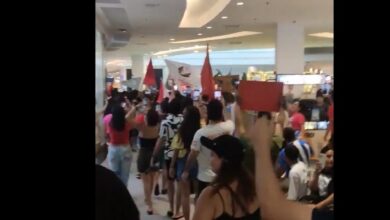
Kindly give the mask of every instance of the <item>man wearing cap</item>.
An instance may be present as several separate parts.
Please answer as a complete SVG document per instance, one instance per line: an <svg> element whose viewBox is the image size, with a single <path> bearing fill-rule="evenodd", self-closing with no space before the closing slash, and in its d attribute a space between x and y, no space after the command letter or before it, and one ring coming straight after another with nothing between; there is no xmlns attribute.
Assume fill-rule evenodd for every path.
<svg viewBox="0 0 390 220"><path fill-rule="evenodd" d="M224 121L223 112L223 107L222 103L218 100L213 99L207 106L207 114L208 124L204 127L200 129L195 133L191 146L191 151L187 160L182 177L184 180L188 178L190 168L192 167L196 159L198 160L199 171L197 177L199 183L198 186L198 190L196 194L196 198L199 198L200 192L210 184L215 176L215 173L211 170L210 163L210 155L211 153L209 149L203 146L200 140L202 136L215 138L219 136L224 134L228 134L232 135L234 131L234 123L230 120Z"/></svg>

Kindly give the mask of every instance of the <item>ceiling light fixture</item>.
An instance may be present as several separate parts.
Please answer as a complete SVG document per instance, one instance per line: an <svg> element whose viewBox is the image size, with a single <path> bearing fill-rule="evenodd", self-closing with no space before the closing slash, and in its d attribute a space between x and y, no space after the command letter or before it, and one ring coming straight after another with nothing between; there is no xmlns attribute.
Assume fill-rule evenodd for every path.
<svg viewBox="0 0 390 220"><path fill-rule="evenodd" d="M219 15L229 4L232 0L215 0L211 1L191 0L186 0L186 7L181 21L178 28L201 28Z"/></svg>
<svg viewBox="0 0 390 220"><path fill-rule="evenodd" d="M220 40L234 38L249 36L254 35L258 35L263 33L261 32L246 31L242 31L240 32L236 32L231 34L215 36L211 37L201 38L188 40L171 42L170 43L174 44L185 43L189 43L204 42L216 40Z"/></svg>
<svg viewBox="0 0 390 220"><path fill-rule="evenodd" d="M171 38L170 41L175 41L175 39L173 38Z"/></svg>
<svg viewBox="0 0 390 220"><path fill-rule="evenodd" d="M236 4L237 6L241 6L244 5L244 2L237 2Z"/></svg>
<svg viewBox="0 0 390 220"><path fill-rule="evenodd" d="M207 48L206 47L205 45L201 46L197 46L199 45L192 47L186 47L177 49L173 49L169 50L161 51L158 52L153 54L154 55L162 55L174 53L178 52L191 51L203 49Z"/></svg>
<svg viewBox="0 0 390 220"><path fill-rule="evenodd" d="M229 17L227 16L222 16L221 19L227 19Z"/></svg>
<svg viewBox="0 0 390 220"><path fill-rule="evenodd" d="M309 34L309 36L319 37L326 38L332 38L333 40L333 33L329 32L319 32L321 33L317 33Z"/></svg>
<svg viewBox="0 0 390 220"><path fill-rule="evenodd" d="M205 28L209 29L212 29L212 26L208 26Z"/></svg>
<svg viewBox="0 0 390 220"><path fill-rule="evenodd" d="M195 49L194 53L198 53L200 51L196 50Z"/></svg>
<svg viewBox="0 0 390 220"><path fill-rule="evenodd" d="M196 34L199 36L200 36L204 35L201 33Z"/></svg>

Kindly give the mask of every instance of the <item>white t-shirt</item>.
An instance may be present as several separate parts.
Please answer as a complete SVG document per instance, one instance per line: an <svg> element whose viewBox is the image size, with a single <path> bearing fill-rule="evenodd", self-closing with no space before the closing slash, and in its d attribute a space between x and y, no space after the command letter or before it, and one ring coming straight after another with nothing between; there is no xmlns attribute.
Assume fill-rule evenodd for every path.
<svg viewBox="0 0 390 220"><path fill-rule="evenodd" d="M320 173L318 181L319 195L322 196L326 196L328 191L327 192L328 185L332 178L328 176L321 174Z"/></svg>
<svg viewBox="0 0 390 220"><path fill-rule="evenodd" d="M287 199L290 200L298 200L307 194L308 190L307 183L307 174L308 170L306 164L300 161L297 162L297 163L293 165L289 173L289 184L288 195Z"/></svg>
<svg viewBox="0 0 390 220"><path fill-rule="evenodd" d="M211 182L215 176L215 173L211 169L210 162L211 158L211 151L200 143L200 138L203 136L208 137L213 136L211 137L216 137L225 134L233 134L234 128L234 124L231 120L227 120L227 121L216 124L210 124L200 129L195 133L191 146L191 150L199 151L198 158L197 157L199 169L197 178L201 181L206 182Z"/></svg>

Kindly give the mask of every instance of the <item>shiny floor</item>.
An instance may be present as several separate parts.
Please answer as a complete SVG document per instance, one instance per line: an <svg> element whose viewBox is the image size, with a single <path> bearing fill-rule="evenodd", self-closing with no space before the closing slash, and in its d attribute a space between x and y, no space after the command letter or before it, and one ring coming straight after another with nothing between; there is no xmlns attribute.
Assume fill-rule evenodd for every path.
<svg viewBox="0 0 390 220"><path fill-rule="evenodd" d="M136 159L139 153L133 153L133 159L129 181L127 186L130 193L138 207L141 216L140 220L155 220L172 219L168 217L167 218L166 214L169 208L168 198L167 195L163 195L155 196L153 194L153 203L154 213L153 215L149 215L146 213L147 207L144 202L144 197L142 181L136 178L137 170ZM191 218L193 213L195 205L191 204ZM102 163L103 166L108 167L107 160ZM179 219L184 220L184 217ZM161 179L160 182L161 184Z"/></svg>

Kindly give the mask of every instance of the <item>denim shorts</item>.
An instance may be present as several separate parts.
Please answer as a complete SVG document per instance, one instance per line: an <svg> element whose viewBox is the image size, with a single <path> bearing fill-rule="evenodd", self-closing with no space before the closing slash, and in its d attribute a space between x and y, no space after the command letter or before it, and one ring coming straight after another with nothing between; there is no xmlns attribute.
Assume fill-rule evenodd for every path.
<svg viewBox="0 0 390 220"><path fill-rule="evenodd" d="M178 158L176 162L176 180L179 181L181 180L181 176L184 170L185 165L187 160L187 157L183 157L185 158ZM190 170L188 180L192 181L197 179L198 169L197 161Z"/></svg>

